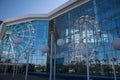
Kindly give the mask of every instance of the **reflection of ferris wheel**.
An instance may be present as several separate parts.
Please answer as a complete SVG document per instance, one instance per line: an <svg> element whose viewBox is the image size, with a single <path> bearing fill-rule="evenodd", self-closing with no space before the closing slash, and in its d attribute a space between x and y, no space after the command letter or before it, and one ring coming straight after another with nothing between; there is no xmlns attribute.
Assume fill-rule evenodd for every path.
<svg viewBox="0 0 120 80"><path fill-rule="evenodd" d="M72 34L74 34L72 38L73 42L72 48L73 47L74 47L76 54L77 52L79 53L72 57L76 58L77 56L77 58L80 57L78 58L82 57L86 59L87 55L89 59L91 59L97 54L93 54L96 52L96 48L98 45L97 43L99 39L97 38L100 36L101 32L97 26L98 26L98 22L94 20L94 18L90 16L86 15L88 16L82 16L78 19L76 21L73 26L71 30L74 30L70 32L72 32ZM76 46L73 46L74 45Z"/></svg>
<svg viewBox="0 0 120 80"><path fill-rule="evenodd" d="M15 55L21 58L24 58L25 55L26 57L26 54L24 54L27 50L30 51L27 49L33 49L34 43L34 28L30 22L29 23L25 23L13 25L7 27L5 32L4 35L2 42L3 42L3 53L9 56L7 57L9 58L13 58ZM22 60L24 59L20 59Z"/></svg>

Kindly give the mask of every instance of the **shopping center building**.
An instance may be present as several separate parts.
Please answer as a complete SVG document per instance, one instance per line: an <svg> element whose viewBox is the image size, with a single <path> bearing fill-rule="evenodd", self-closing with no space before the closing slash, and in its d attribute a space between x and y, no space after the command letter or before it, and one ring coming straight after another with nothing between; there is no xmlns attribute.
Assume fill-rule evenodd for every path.
<svg viewBox="0 0 120 80"><path fill-rule="evenodd" d="M1 62L5 62L7 60L5 59L10 59L11 63L15 63L16 60L18 64L19 63L26 63L27 57L28 54L29 56L29 63L33 64L36 66L40 66L40 65L45 67L44 69L45 71L49 71L51 49L52 51L52 61L54 62L55 59L56 69L56 73L61 73L82 74L86 74L87 70L86 67L89 66L89 71L90 75L100 75L98 76L108 75L115 76L115 75L119 76L120 74L120 51L115 48L113 43L116 38L120 38L120 0L69 0L69 1L47 14L32 14L19 17L11 19L8 19L3 22L1 31L0 35L1 43ZM49 50L47 54L41 52L40 47L43 45L49 46ZM57 39L63 39L64 41L64 45L60 46L57 45ZM88 21L90 24L86 25ZM85 21L85 24L81 23ZM51 39L51 35L53 36ZM18 40L17 42L15 41ZM118 43L119 45L119 40ZM87 63L88 65L85 64Z"/></svg>

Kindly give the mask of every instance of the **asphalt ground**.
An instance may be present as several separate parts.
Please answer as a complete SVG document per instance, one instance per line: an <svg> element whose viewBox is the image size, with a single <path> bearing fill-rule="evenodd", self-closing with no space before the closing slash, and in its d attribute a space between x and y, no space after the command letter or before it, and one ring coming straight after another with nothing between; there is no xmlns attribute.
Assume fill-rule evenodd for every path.
<svg viewBox="0 0 120 80"><path fill-rule="evenodd" d="M13 73L8 73L5 75L2 73L0 73L0 80L25 80L25 75L23 74L15 74L14 78L12 74ZM28 75L28 80L49 80L49 78L42 78L38 76L30 75ZM62 79L55 79L58 80L64 80Z"/></svg>

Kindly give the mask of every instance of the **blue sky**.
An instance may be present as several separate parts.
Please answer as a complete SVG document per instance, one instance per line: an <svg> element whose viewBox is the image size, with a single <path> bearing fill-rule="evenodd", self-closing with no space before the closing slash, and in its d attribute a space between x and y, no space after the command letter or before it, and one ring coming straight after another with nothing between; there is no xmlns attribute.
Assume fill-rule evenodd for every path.
<svg viewBox="0 0 120 80"><path fill-rule="evenodd" d="M67 1L69 0L0 0L0 20L4 20L9 18L13 18L18 16L22 16L28 14L39 14L48 13L61 5Z"/></svg>

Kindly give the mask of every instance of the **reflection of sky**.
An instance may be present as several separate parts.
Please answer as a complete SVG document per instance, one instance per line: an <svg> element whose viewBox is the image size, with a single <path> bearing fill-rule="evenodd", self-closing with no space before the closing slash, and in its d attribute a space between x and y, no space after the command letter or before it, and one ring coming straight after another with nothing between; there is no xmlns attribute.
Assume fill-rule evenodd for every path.
<svg viewBox="0 0 120 80"><path fill-rule="evenodd" d="M33 62L37 63L38 65L39 63L39 62L43 64L44 63L45 64L47 58L46 55L41 56L43 55L42 54L40 50L41 45L47 45L48 41L48 25L49 25L48 21L36 21L34 22L33 20L33 25L35 29L35 35L34 33L35 37L35 44L34 45L36 49L35 55L37 56L32 58L34 58ZM38 62L35 61L38 60ZM38 46L38 44L39 44L39 45Z"/></svg>

